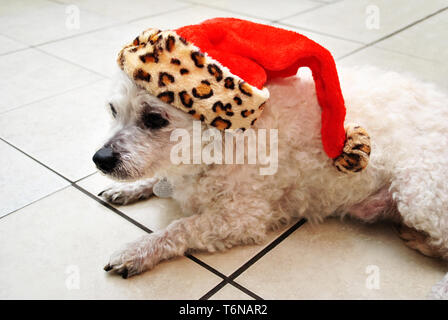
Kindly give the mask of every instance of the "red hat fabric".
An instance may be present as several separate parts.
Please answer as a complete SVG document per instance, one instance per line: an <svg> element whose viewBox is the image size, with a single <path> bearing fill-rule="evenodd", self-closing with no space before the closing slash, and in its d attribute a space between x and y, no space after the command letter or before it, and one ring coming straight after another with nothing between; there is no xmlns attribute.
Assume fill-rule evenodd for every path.
<svg viewBox="0 0 448 320"><path fill-rule="evenodd" d="M323 149L330 158L335 159L336 165L341 171L360 171L367 165L370 148L367 134L363 128L356 127L350 131L358 137L347 144L344 123L346 111L334 59L328 50L304 36L295 32L234 18L214 18L195 25L186 26L173 31L163 31L149 28L119 52L118 65L141 86L164 101L219 129L249 128L254 123L261 113L269 94L264 85L270 78L294 76L300 67L309 67L312 71L318 101L322 109L321 119L322 123L321 132ZM354 145L360 138L362 143Z"/></svg>
<svg viewBox="0 0 448 320"><path fill-rule="evenodd" d="M270 26L233 18L215 18L196 25L186 26L175 30L178 34L227 67L232 73L237 75L252 85L261 89L267 80L276 77L286 77L295 75L299 67L310 67L315 82L317 97L322 110L322 139L324 150L330 158L335 158L341 154L344 146L345 138L344 122L345 116L345 107L334 60L329 51L315 42L298 33Z"/></svg>

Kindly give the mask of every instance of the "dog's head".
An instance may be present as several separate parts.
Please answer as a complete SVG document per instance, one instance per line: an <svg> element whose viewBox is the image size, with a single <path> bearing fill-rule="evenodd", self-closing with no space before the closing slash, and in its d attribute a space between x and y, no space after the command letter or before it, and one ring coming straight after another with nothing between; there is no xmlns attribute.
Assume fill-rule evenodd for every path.
<svg viewBox="0 0 448 320"><path fill-rule="evenodd" d="M181 128L192 131L193 118L187 114L167 104L150 94L145 90L136 86L124 73L118 75L117 79L113 87L112 93L107 102L107 108L114 120L111 136L108 140L93 156L93 160L100 171L116 179L125 180L133 180L152 175L160 169L170 165L170 151L174 142L170 141L171 132L177 128Z"/></svg>

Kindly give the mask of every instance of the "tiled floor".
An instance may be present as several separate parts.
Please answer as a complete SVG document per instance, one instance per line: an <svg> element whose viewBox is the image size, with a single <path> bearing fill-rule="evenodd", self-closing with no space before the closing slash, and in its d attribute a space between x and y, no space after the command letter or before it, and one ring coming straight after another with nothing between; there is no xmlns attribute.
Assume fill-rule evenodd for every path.
<svg viewBox="0 0 448 320"><path fill-rule="evenodd" d="M314 227L299 221L273 234L265 245L236 248L224 253L211 254L201 253L165 262L145 274L126 280L105 273L102 268L110 253L122 244L148 231L163 228L181 215L179 209L170 200L158 199L122 207L113 207L99 200L95 195L111 182L96 172L90 157L107 133L108 119L103 104L110 78L116 69L115 57L120 47L145 27L172 28L217 16L234 16L298 31L329 48L341 65L370 64L412 74L448 90L448 47L445 41L448 35L448 0L388 0L290 0L278 2L270 0L191 0L128 0L124 1L88 0L5 0L0 3L0 194L0 298L199 299L254 299L359 298L380 299L424 298L430 289L448 270L446 265L422 256L404 246L388 225L365 226L352 222L331 220ZM80 15L79 28L74 27L67 18L74 12Z"/></svg>

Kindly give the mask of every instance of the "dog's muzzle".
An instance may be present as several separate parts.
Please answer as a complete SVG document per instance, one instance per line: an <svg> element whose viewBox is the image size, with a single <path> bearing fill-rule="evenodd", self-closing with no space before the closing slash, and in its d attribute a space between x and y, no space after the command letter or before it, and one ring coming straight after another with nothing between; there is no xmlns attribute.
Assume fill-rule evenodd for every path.
<svg viewBox="0 0 448 320"><path fill-rule="evenodd" d="M92 160L96 165L96 167L104 173L108 173L112 172L118 163L119 161L119 154L114 152L113 152L112 148L108 147L103 147L97 151L94 155Z"/></svg>

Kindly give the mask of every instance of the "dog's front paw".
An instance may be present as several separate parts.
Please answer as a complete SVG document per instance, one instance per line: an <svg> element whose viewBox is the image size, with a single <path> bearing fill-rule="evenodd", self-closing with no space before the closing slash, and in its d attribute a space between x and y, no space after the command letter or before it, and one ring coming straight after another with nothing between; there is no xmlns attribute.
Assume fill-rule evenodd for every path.
<svg viewBox="0 0 448 320"><path fill-rule="evenodd" d="M99 197L101 197L110 203L120 205L124 205L143 200L150 198L153 194L152 184L147 185L141 183L137 184L127 183L120 183L114 185L103 191L98 194Z"/></svg>
<svg viewBox="0 0 448 320"><path fill-rule="evenodd" d="M111 271L116 273L120 275L125 279L132 276L139 274L143 272L149 268L149 264L146 247L144 245L145 241L140 241L128 244L125 248L117 251L111 255L109 262L103 269L108 272Z"/></svg>

